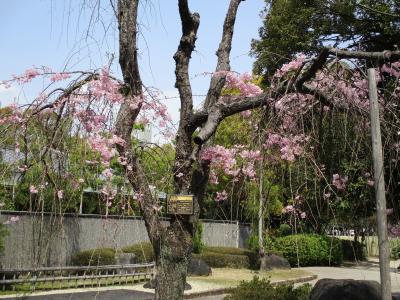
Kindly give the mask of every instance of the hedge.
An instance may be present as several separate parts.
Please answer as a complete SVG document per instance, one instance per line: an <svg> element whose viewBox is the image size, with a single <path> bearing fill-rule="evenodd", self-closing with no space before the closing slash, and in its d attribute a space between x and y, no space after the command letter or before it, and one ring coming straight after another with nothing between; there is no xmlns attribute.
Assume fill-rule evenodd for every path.
<svg viewBox="0 0 400 300"><path fill-rule="evenodd" d="M299 261L300 266L334 265L340 265L343 260L342 246L341 242L338 238L316 235L311 235L300 234L296 235L293 235L276 238L273 244L274 249L282 253L292 266L297 266Z"/></svg>
<svg viewBox="0 0 400 300"><path fill-rule="evenodd" d="M200 258L204 260L210 267L219 268L227 267L234 268L258 268L259 264L258 254L255 252L247 249L228 247L205 247L201 254L192 253L193 257ZM150 243L141 243L128 246L121 249L124 253L135 253L136 261L138 263L150 262L155 260L153 249Z"/></svg>
<svg viewBox="0 0 400 300"><path fill-rule="evenodd" d="M258 254L257 252L242 248L224 247L206 247L204 250L203 254L208 254L215 253L225 255L234 255L224 259L226 260L238 258L233 256L244 256L247 257L246 261L248 261L248 267L246 268L250 268L257 269L259 266L259 259ZM230 261L229 265L235 265L235 263ZM244 261L244 258L239 258L243 261Z"/></svg>
<svg viewBox="0 0 400 300"><path fill-rule="evenodd" d="M74 266L85 266L108 265L112 265L116 264L115 254L115 250L111 248L101 248L97 249L93 249L81 251L76 253L72 256L71 261Z"/></svg>
<svg viewBox="0 0 400 300"><path fill-rule="evenodd" d="M220 253L210 252L204 252L200 254L193 254L193 257L203 259L210 267L217 268L244 268L249 269L251 267L249 258L245 255L224 254Z"/></svg>
<svg viewBox="0 0 400 300"><path fill-rule="evenodd" d="M144 263L151 262L155 260L155 257L152 245L148 242L143 242L141 243L132 245L122 248L122 252L127 253L131 253L135 254L135 259L136 263Z"/></svg>

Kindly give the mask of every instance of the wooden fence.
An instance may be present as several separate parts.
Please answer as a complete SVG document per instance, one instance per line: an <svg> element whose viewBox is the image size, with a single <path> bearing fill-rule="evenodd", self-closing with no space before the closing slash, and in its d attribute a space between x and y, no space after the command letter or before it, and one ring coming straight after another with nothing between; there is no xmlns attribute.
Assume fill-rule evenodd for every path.
<svg viewBox="0 0 400 300"><path fill-rule="evenodd" d="M102 266L92 266L50 267L46 267L30 269L14 269L0 270L0 285L3 290L11 290L28 289L33 292L35 289L50 290L64 288L92 287L104 285L109 285L134 283L151 280L154 275L154 263L149 263L145 264L110 265Z"/></svg>

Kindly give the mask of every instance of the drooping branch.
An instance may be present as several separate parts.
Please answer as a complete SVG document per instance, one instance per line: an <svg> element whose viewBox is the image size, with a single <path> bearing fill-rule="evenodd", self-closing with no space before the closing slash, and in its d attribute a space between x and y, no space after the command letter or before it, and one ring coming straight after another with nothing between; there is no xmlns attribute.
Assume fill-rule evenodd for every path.
<svg viewBox="0 0 400 300"><path fill-rule="evenodd" d="M80 89L88 83L92 81L97 79L98 75L98 74L94 73L90 73L92 74L86 76L84 79L76 81L68 86L68 87L64 89L60 88L57 89L52 91L48 96L49 97L53 93L60 91L61 95L57 97L54 101L48 104L36 107L35 108L33 112L31 113L30 117L32 117L38 114L47 109L52 109L58 105L60 104L60 102L69 97L76 91ZM32 102L28 107L28 109L33 106Z"/></svg>

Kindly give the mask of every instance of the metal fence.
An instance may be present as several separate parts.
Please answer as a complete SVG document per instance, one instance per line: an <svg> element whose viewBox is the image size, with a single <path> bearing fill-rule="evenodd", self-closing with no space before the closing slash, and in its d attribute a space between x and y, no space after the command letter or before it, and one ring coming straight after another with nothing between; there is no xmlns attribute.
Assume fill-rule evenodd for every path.
<svg viewBox="0 0 400 300"><path fill-rule="evenodd" d="M0 270L0 285L3 290L19 290L28 289L31 291L38 289L45 290L49 290L65 288L92 287L106 285L110 285L134 283L151 280L154 276L154 263L147 263L145 264L111 265L101 266L90 266L50 267L46 267L31 269L12 269Z"/></svg>

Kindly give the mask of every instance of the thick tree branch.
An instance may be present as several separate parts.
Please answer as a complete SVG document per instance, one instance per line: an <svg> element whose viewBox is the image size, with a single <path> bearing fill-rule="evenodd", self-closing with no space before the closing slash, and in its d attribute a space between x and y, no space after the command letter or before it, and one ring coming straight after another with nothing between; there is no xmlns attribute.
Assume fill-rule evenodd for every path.
<svg viewBox="0 0 400 300"><path fill-rule="evenodd" d="M229 59L232 46L232 40L237 12L240 4L243 0L231 0L224 22L223 31L221 41L217 53L218 60L216 68L216 73L212 76L209 89L205 101L204 108L209 112L207 118L208 118L198 134L194 139L195 143L199 145L203 144L206 141L213 135L218 125L222 119L221 110L215 107L220 96L225 83L226 74L224 72L230 71L230 59Z"/></svg>
<svg viewBox="0 0 400 300"><path fill-rule="evenodd" d="M358 59L373 60L381 62L391 62L400 60L400 51L392 51L374 52L352 51L338 49L334 48L330 48L329 50L329 54L342 59Z"/></svg>
<svg viewBox="0 0 400 300"><path fill-rule="evenodd" d="M160 237L160 231L162 228L160 220L154 211L157 201L150 191L148 183L134 153L132 149L132 142L131 137L134 123L141 109L141 104L136 108L131 108L128 102L128 97L136 97L142 95L142 84L139 71L137 47L137 20L139 0L118 0L119 47L120 51L119 56L119 60L125 84L131 89L127 97L127 101L121 105L115 125L115 133L125 141L124 145L118 145L117 150L122 157L126 157L128 162L126 167L127 177L129 181L138 194L139 202L150 239L153 245L157 245ZM155 252L159 249L154 248Z"/></svg>
<svg viewBox="0 0 400 300"><path fill-rule="evenodd" d="M175 87L178 89L181 101L181 117L184 116L190 115L192 110L192 93L189 75L189 62L193 51L195 47L195 42L197 38L197 32L200 21L200 16L196 13L191 13L188 6L187 0L179 0L179 11L181 19L182 29L182 34L177 52L175 53L174 58L176 65L175 71L176 79Z"/></svg>
<svg viewBox="0 0 400 300"><path fill-rule="evenodd" d="M231 0L225 19L223 27L223 31L221 41L218 48L217 53L218 60L216 68L216 73L212 76L209 88L205 102L204 107L207 109L211 107L219 98L224 85L226 76L222 73L218 74L218 72L223 71L230 71L230 54L232 46L232 40L236 18L238 8L242 0Z"/></svg>
<svg viewBox="0 0 400 300"><path fill-rule="evenodd" d="M319 70L323 68L326 63L327 59L329 55L329 50L326 48L324 48L313 62L309 68L301 74L297 80L296 79L295 85L298 90L300 90L304 83L312 79Z"/></svg>
<svg viewBox="0 0 400 300"><path fill-rule="evenodd" d="M180 0L178 2L182 28L182 34L177 51L174 56L176 64L175 72L176 80L175 87L179 90L181 104L180 115L180 121L177 134L175 162L174 165L174 175L175 189L177 193L188 193L190 185L190 176L191 166L189 158L192 148L191 138L193 130L189 121L193 112L193 99L189 75L189 64L193 50L194 50L197 37L197 31L199 26L200 20L199 14L190 12L187 0Z"/></svg>

